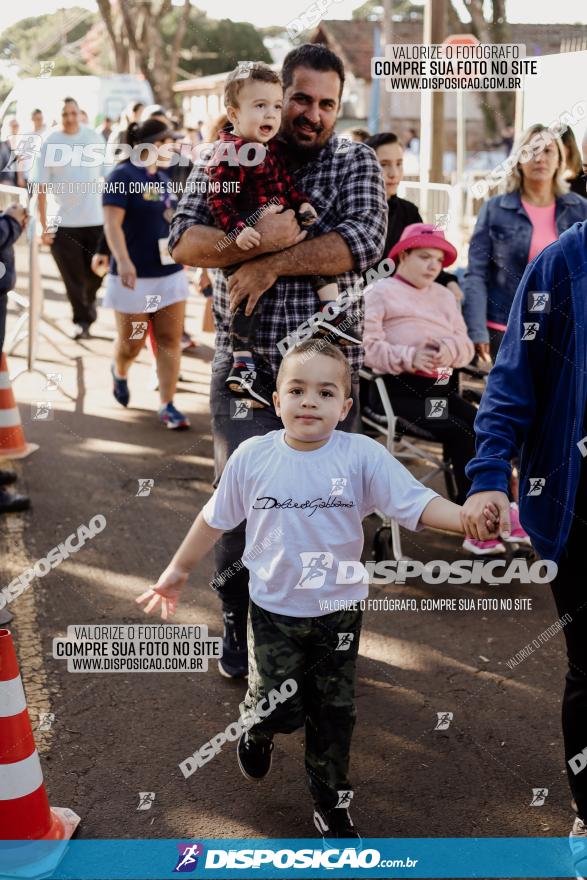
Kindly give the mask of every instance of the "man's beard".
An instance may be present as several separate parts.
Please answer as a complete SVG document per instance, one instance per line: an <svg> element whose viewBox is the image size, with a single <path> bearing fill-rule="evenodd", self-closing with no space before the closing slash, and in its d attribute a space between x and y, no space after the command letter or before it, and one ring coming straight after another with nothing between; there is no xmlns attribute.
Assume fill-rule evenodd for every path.
<svg viewBox="0 0 587 880"><path fill-rule="evenodd" d="M334 132L334 128L328 131L322 126L313 124L302 115L287 124L282 130L282 136L284 136L287 142L289 151L293 159L301 163L309 161L317 156L321 151ZM306 142L300 138L301 134L298 129L298 124L305 124L313 128L318 135L317 140L312 142Z"/></svg>

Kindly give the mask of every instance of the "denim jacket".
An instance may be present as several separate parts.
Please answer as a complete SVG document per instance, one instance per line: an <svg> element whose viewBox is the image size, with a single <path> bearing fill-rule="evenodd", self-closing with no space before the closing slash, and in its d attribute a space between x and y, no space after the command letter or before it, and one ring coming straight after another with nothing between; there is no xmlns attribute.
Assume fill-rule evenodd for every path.
<svg viewBox="0 0 587 880"><path fill-rule="evenodd" d="M489 342L487 320L506 325L516 290L528 263L532 233L532 224L522 204L519 192L513 192L491 198L482 206L469 247L468 266L464 279L464 294L463 313L471 339L475 342ZM556 227L559 235L577 222L587 219L587 199L570 191L556 199L555 217Z"/></svg>

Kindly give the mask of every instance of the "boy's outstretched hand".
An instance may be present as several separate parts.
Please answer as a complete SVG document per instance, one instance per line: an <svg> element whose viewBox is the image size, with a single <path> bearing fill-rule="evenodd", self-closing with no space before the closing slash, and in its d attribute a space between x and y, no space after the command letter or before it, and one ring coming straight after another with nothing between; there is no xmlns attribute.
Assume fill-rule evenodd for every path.
<svg viewBox="0 0 587 880"><path fill-rule="evenodd" d="M169 566L161 575L156 585L139 596L135 601L139 604L146 602L144 609L145 613L150 613L155 610L159 602L161 602L161 618L165 621L175 613L180 594L188 579L188 573Z"/></svg>

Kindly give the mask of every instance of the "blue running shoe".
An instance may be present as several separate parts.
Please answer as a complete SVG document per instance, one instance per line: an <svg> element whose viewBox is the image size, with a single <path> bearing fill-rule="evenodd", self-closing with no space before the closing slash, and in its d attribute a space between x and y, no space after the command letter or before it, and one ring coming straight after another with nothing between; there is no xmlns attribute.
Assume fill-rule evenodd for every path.
<svg viewBox="0 0 587 880"><path fill-rule="evenodd" d="M111 372L113 380L113 396L122 406L126 407L129 403L130 397L127 380L122 378L118 378L115 373L114 365L112 363L111 368Z"/></svg>
<svg viewBox="0 0 587 880"><path fill-rule="evenodd" d="M169 429L177 430L180 429L186 429L190 427L190 422L188 418L174 407L173 403L169 402L167 405L159 409L159 420Z"/></svg>

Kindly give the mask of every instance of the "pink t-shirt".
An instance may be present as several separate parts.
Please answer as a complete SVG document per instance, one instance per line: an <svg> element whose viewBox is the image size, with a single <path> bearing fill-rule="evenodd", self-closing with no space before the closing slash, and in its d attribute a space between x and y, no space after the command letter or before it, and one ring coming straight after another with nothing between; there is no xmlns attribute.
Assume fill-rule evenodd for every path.
<svg viewBox="0 0 587 880"><path fill-rule="evenodd" d="M533 229L528 260L528 263L547 246L558 239L558 234L555 221L555 215L556 203L546 206L539 206L533 205L522 199L522 204L531 221Z"/></svg>

